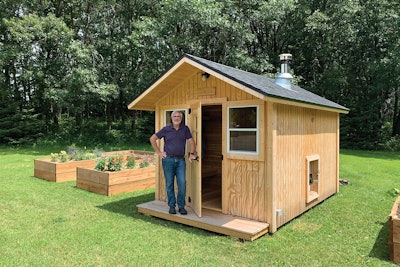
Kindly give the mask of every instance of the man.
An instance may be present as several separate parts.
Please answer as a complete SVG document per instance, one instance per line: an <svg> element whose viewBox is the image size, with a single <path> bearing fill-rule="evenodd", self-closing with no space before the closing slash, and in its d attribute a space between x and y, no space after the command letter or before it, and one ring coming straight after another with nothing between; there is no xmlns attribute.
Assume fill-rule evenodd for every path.
<svg viewBox="0 0 400 267"><path fill-rule="evenodd" d="M176 214L176 204L178 204L178 209L180 214L184 215L188 214L185 208L186 186L186 167L185 154L186 140L190 145L189 161L192 162L192 160L197 158L196 153L196 144L192 137L189 127L184 124L183 115L182 111L174 111L171 115L171 124L165 127L150 137L150 142L156 153L156 154L162 158L162 165L166 182L166 189L168 198L169 214ZM164 138L164 151L160 151L157 140ZM175 176L177 181L178 191L177 199L175 196L174 181Z"/></svg>

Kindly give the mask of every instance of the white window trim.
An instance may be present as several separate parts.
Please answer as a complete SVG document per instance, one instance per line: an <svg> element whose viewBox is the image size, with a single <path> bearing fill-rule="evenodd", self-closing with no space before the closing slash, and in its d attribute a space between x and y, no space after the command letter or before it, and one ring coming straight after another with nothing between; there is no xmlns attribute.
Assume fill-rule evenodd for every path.
<svg viewBox="0 0 400 267"><path fill-rule="evenodd" d="M259 105L237 105L233 106L228 106L226 111L227 113L226 119L227 117L226 125L227 127L226 132L227 136L226 141L227 152L233 154L254 155L258 155L259 153L259 126L260 128L259 119L259 112L260 110ZM256 107L256 128L232 128L230 127L229 114L231 109L240 108L250 108L252 107ZM230 145L231 147L230 140L230 134L233 129L235 130L233 131L255 131L256 135L256 151L231 150Z"/></svg>

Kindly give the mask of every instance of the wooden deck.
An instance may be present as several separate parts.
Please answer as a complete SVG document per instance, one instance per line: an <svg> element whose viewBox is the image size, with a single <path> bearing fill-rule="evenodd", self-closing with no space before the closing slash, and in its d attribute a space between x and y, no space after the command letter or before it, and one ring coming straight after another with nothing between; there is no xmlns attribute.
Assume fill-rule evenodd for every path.
<svg viewBox="0 0 400 267"><path fill-rule="evenodd" d="M149 202L137 205L139 212L148 215L172 221L210 231L246 240L252 241L265 234L268 233L269 225L268 223L261 222L235 216L223 214L221 212L205 209L202 210L202 217L197 216L190 207L187 207L188 215L180 215L179 213L172 215L168 213L168 207L165 202L156 200Z"/></svg>

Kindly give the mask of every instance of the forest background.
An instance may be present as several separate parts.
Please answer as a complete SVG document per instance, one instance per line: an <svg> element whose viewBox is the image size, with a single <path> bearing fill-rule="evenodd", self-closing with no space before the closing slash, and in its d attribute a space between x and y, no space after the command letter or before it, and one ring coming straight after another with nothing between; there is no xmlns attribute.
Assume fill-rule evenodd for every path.
<svg viewBox="0 0 400 267"><path fill-rule="evenodd" d="M279 53L293 53L292 70L297 85L349 108L351 113L341 116L341 148L400 151L400 2L396 0L263 0L67 0L0 0L0 144L66 144L87 145L149 142L148 138L154 131L154 113L128 110L127 105L179 59L183 52L240 69L272 77L279 71Z"/></svg>

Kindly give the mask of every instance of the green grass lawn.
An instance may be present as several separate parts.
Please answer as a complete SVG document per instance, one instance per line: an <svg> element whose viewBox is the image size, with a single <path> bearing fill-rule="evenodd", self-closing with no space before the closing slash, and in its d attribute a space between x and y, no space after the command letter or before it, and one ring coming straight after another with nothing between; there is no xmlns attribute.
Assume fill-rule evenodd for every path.
<svg viewBox="0 0 400 267"><path fill-rule="evenodd" d="M77 189L74 182L55 183L35 178L33 174L33 159L41 157L48 157L50 153L60 151L40 148L11 149L2 147L0 153L0 266L397 266L390 262L388 246L388 216L395 201L394 188L400 188L400 157L399 153L354 151L342 150L340 158L340 177L350 181L350 185L341 186L340 192L277 230L273 235L266 235L252 242L237 239L147 216L138 213L135 205L154 199L154 189L140 191L109 197Z"/></svg>

